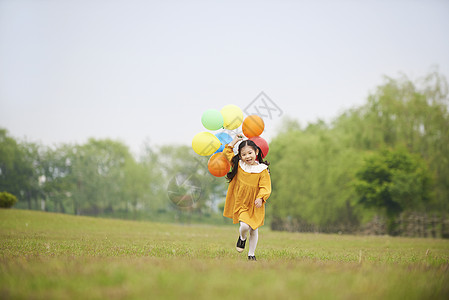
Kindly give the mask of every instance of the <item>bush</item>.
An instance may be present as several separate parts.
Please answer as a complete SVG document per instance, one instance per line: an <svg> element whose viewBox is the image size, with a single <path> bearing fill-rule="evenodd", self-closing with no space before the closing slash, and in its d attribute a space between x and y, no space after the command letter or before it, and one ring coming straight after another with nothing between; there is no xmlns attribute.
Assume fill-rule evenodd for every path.
<svg viewBox="0 0 449 300"><path fill-rule="evenodd" d="M0 192L0 208L10 208L18 201L16 196L13 195L7 192Z"/></svg>

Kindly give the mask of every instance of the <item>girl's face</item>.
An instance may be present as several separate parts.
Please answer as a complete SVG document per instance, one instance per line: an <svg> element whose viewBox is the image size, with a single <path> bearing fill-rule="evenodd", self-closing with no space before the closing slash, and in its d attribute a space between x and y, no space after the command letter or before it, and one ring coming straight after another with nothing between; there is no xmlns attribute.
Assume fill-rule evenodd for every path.
<svg viewBox="0 0 449 300"><path fill-rule="evenodd" d="M251 165L256 164L256 160L258 153L258 149L255 150L253 147L249 146L245 146L241 149L240 154L240 158L246 163Z"/></svg>

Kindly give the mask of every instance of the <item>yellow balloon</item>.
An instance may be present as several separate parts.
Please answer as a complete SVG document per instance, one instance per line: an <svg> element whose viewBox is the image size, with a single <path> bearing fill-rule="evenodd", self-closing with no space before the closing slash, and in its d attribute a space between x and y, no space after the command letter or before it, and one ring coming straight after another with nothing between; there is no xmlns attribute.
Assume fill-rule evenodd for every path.
<svg viewBox="0 0 449 300"><path fill-rule="evenodd" d="M237 128L242 124L243 120L243 113L241 109L238 106L230 104L223 107L220 111L222 115L224 120L224 124L223 127L227 129L232 130Z"/></svg>
<svg viewBox="0 0 449 300"><path fill-rule="evenodd" d="M209 132L201 132L197 134L193 137L192 143L192 147L194 151L198 154L202 156L207 156L212 154L218 150L220 148L221 144L220 140L213 134Z"/></svg>

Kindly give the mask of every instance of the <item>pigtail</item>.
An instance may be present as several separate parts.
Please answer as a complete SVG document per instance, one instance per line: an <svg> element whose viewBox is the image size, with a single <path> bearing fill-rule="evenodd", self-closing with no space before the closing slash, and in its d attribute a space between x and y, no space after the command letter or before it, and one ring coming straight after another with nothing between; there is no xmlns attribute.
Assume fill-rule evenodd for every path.
<svg viewBox="0 0 449 300"><path fill-rule="evenodd" d="M226 177L228 180L228 182L231 182L233 178L234 178L237 173L238 168L239 156L237 153L231 160L231 168L230 172L227 173Z"/></svg>
<svg viewBox="0 0 449 300"><path fill-rule="evenodd" d="M262 153L262 149L261 151L260 147L257 146L258 152L257 159L259 163L262 163L268 166L271 164L268 161L264 160L263 161Z"/></svg>

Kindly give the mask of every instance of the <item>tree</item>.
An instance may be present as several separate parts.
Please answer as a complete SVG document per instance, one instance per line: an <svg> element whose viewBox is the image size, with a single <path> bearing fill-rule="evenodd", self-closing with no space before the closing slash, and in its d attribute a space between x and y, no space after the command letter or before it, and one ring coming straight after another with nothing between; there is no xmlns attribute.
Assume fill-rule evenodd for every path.
<svg viewBox="0 0 449 300"><path fill-rule="evenodd" d="M369 96L366 104L347 111L334 121L333 127L345 136L343 140L347 146L363 151L371 151L388 147L393 148L404 147L411 153L419 154L427 163L435 178L435 197L427 204L432 210L442 212L449 212L449 163L449 111L448 84L446 78L436 72L432 72L422 79L413 82L405 76L395 78L385 77L384 82Z"/></svg>
<svg viewBox="0 0 449 300"><path fill-rule="evenodd" d="M0 192L0 208L10 208L18 201L16 196L6 192Z"/></svg>
<svg viewBox="0 0 449 300"><path fill-rule="evenodd" d="M353 190L349 187L360 159L358 153L349 148L343 147L342 139L321 120L316 123L310 125L304 130L299 129L299 126L293 126L291 130L285 131L277 136L270 144L270 151L267 158L272 163L270 167L272 178L273 193L268 202L267 212L274 222L274 229L281 224L289 223L290 230L309 231L319 230L327 232L350 231L359 224L359 217L356 213Z"/></svg>
<svg viewBox="0 0 449 300"><path fill-rule="evenodd" d="M74 211L71 209L72 205L70 198L73 192L75 185L70 181L71 169L71 165L73 161L72 153L73 145L60 145L55 150L47 147L42 149L40 159L39 168L41 169L41 173L39 182L42 189L42 201L45 201L45 210L48 210L65 213Z"/></svg>
<svg viewBox="0 0 449 300"><path fill-rule="evenodd" d="M165 211L168 205L167 192L166 188L167 184L160 159L161 155L156 147L150 145L149 141L145 141L142 153L138 160L138 164L142 169L147 179L145 183L145 201L146 209L151 213Z"/></svg>
<svg viewBox="0 0 449 300"><path fill-rule="evenodd" d="M17 142L12 138L8 136L8 132L4 129L0 129L0 190L7 190L16 195L20 195L23 179L21 175L21 169L27 168L24 161L22 153Z"/></svg>
<svg viewBox="0 0 449 300"><path fill-rule="evenodd" d="M89 139L87 143L73 148L71 156L69 157L71 170L68 179L74 187L72 195L74 209L76 214L91 214L95 215L118 210L126 210L127 203L124 192L125 180L125 165L134 159L131 155L127 146L120 142L114 141L107 139L103 140Z"/></svg>
<svg viewBox="0 0 449 300"><path fill-rule="evenodd" d="M29 143L23 143L21 144L11 137L9 137L5 129L0 129L0 190L5 190L27 201L28 207L30 210L32 207L32 200L36 198L38 192L37 190L38 180L35 173L35 157L37 145Z"/></svg>
<svg viewBox="0 0 449 300"><path fill-rule="evenodd" d="M359 197L359 202L366 207L371 208L375 208L385 213L387 220L388 233L394 234L394 220L399 214L405 210L421 209L430 200L431 184L431 177L424 161L417 156L409 153L405 150L383 150L367 157L364 164L356 174L357 180L355 184L355 189Z"/></svg>
<svg viewBox="0 0 449 300"><path fill-rule="evenodd" d="M389 205L389 215L395 215L394 210L399 211L403 208L444 214L449 212L449 142L448 86L445 78L434 71L422 80L413 82L403 75L398 78L385 77L384 83L377 87L374 93L370 94L365 104L346 111L329 124L319 120L307 125L304 130L294 120L285 119L279 133L270 143L270 152L267 158L271 161L273 193L269 200L273 208L267 210L268 216L281 223L297 224L297 230L325 230L334 231L343 228L352 228L372 217L372 211L358 201L353 181L363 164L363 157L368 153L380 151L385 148L402 149L413 157L412 162L418 156L425 178L432 178L432 183L425 183L427 194L418 201L413 196L420 194L415 190L419 185L406 173L395 174L395 189L390 190L392 199L407 199L408 203L403 203L399 200ZM410 205L416 201L421 205ZM406 186L410 188L408 195Z"/></svg>

